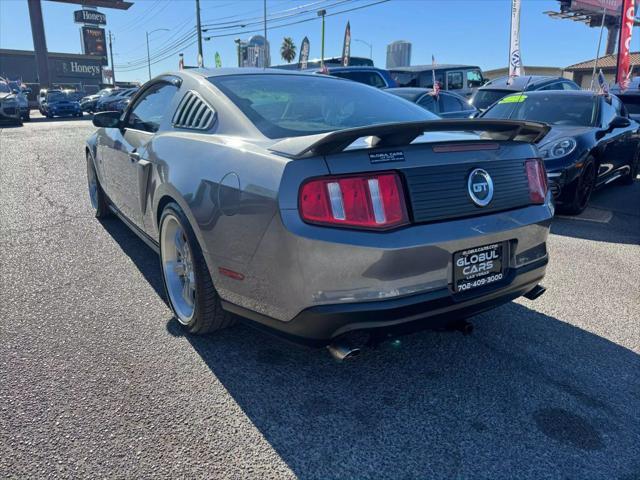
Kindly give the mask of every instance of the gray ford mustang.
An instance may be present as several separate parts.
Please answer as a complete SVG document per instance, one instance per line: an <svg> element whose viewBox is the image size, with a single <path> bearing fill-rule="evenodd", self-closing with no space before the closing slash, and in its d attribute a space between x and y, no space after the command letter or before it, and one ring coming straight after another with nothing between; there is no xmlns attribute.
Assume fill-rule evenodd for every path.
<svg viewBox="0 0 640 480"><path fill-rule="evenodd" d="M534 145L549 131L544 124L522 121L486 120L436 120L431 113L383 91L344 79L277 70L218 69L181 71L157 77L142 87L123 114L103 111L93 118L98 129L87 141L86 151L89 194L97 218L114 212L159 254L167 299L178 321L191 333L206 333L232 324L232 312L297 340L324 346L350 331L429 325L443 319L467 317L524 295L533 299L545 290L539 285L547 263L546 241L553 212L543 164Z"/></svg>

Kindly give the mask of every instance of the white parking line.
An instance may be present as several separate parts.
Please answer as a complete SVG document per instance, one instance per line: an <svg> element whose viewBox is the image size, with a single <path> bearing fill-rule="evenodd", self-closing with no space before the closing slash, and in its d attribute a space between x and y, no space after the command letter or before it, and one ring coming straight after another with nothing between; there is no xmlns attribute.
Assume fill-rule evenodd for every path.
<svg viewBox="0 0 640 480"><path fill-rule="evenodd" d="M586 221L600 223L609 223L613 216L613 212L609 210L602 209L593 207L588 207L584 212L579 215L573 216L556 215L556 217L564 219L573 220Z"/></svg>

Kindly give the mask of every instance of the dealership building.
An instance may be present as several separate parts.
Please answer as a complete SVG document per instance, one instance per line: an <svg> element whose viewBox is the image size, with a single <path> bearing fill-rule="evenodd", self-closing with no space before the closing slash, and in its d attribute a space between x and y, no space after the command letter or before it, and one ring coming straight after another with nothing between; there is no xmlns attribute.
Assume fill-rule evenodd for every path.
<svg viewBox="0 0 640 480"><path fill-rule="evenodd" d="M102 68L103 58L91 55L47 52L47 58L52 86L57 87L71 88L89 93L94 93L100 89L104 82ZM32 89L33 95L39 91L39 84L35 55L34 51L0 49L0 76L13 80L21 80Z"/></svg>

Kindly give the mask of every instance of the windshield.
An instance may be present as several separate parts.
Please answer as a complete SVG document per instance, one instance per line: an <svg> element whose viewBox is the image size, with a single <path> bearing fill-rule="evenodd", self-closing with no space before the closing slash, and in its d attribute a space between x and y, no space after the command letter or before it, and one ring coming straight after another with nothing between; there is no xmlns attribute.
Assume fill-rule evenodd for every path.
<svg viewBox="0 0 640 480"><path fill-rule="evenodd" d="M54 102L63 101L68 99L66 94L62 92L51 92L47 94L47 101L50 102Z"/></svg>
<svg viewBox="0 0 640 480"><path fill-rule="evenodd" d="M470 70L466 72L467 82L467 88L473 88L480 87L483 83L483 78L480 70Z"/></svg>
<svg viewBox="0 0 640 480"><path fill-rule="evenodd" d="M300 75L280 75L276 74L258 75L243 74L209 78L253 123L266 137L275 138L309 135L350 128L386 123L432 120L438 117L417 106L412 105L394 96L358 83L322 76Z"/></svg>
<svg viewBox="0 0 640 480"><path fill-rule="evenodd" d="M480 89L476 91L471 103L478 109L483 110L487 108L500 99L509 94L514 92L507 90L498 90Z"/></svg>
<svg viewBox="0 0 640 480"><path fill-rule="evenodd" d="M591 126L595 124L597 116L597 103L594 96L573 95L565 96L557 94L536 94L532 95L522 94L511 95L504 98L483 114L482 118L526 120L538 121L554 125L583 126Z"/></svg>
<svg viewBox="0 0 640 480"><path fill-rule="evenodd" d="M8 84L4 82L0 82L0 93L11 93L11 91Z"/></svg>

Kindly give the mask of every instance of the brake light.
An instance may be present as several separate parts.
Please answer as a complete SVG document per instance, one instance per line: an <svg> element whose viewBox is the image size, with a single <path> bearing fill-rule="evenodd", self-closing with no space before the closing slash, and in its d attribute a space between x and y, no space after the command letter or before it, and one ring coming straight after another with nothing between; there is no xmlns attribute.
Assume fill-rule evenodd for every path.
<svg viewBox="0 0 640 480"><path fill-rule="evenodd" d="M308 181L300 188L299 207L302 219L309 223L370 229L387 229L408 223L408 218L402 185L398 174L393 172L378 173L318 178Z"/></svg>
<svg viewBox="0 0 640 480"><path fill-rule="evenodd" d="M543 204L545 200L547 192L547 179L546 172L543 161L538 158L526 160L525 165L527 175L530 199L534 204Z"/></svg>

